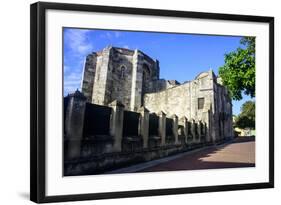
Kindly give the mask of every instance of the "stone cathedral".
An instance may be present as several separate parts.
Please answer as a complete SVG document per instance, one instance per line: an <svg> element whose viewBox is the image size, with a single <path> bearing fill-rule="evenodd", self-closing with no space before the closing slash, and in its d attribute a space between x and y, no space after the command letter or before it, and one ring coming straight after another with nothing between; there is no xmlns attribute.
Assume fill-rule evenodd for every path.
<svg viewBox="0 0 281 205"><path fill-rule="evenodd" d="M177 115L180 125L184 118L191 122L202 122L206 123L206 141L213 141L233 136L232 121L232 106L231 99L226 88L221 83L219 78L215 76L212 70L199 73L193 80L187 81L181 84L175 80L171 80L161 79L159 75L160 68L159 61L153 59L139 50L133 50L108 46L101 51L89 54L86 58L83 75L81 89L88 103L106 106L116 100L120 102L124 105L124 110L137 112L142 107L146 108L150 113L157 113L162 112L169 116ZM187 80L191 77L186 76Z"/></svg>

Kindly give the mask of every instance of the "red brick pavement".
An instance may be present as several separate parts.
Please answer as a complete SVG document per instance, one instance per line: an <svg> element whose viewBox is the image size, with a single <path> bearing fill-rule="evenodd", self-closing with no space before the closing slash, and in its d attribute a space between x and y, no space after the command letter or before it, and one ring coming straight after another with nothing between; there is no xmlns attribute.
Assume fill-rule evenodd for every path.
<svg viewBox="0 0 281 205"><path fill-rule="evenodd" d="M250 167L255 166L255 142L253 138L239 138L232 143L216 147L212 147L187 155L178 158L167 162L161 163L151 167L139 170L137 171L140 172L165 171L186 170L209 169L222 168Z"/></svg>

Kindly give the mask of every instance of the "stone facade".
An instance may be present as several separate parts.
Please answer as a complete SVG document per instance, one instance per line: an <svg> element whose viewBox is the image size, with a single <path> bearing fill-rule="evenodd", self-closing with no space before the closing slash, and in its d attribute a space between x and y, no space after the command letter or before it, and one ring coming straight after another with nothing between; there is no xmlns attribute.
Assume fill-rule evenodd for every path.
<svg viewBox="0 0 281 205"><path fill-rule="evenodd" d="M208 129L207 140L210 141L226 137L230 137L233 135L232 124L232 104L226 88L217 82L217 78L211 70L209 71L200 73L194 80L168 88L159 92L145 94L144 99L144 106L152 112L157 112L164 111L169 116L176 114L181 119L186 118L191 121L195 120L197 122L201 121L207 124Z"/></svg>
<svg viewBox="0 0 281 205"><path fill-rule="evenodd" d="M219 83L219 79L215 76L212 70L200 73L194 80L181 84L175 80L159 79L159 62L152 59L141 51L112 47L108 47L99 52L89 54L86 59L83 75L82 92L77 91L64 98L64 176L104 173L109 170L115 169L137 163L156 159L210 145L224 142L233 136L232 123L232 104L226 88Z"/></svg>
<svg viewBox="0 0 281 205"><path fill-rule="evenodd" d="M200 123L205 123L207 127L207 141L215 141L227 137L233 136L232 123L232 104L226 88L220 84L218 79L214 74L212 70L200 73L194 80L186 82L182 84L174 80L159 79L159 73L160 69L158 60L154 60L141 51L112 47L105 47L102 51L89 54L86 59L83 76L82 89L82 93L87 97L87 102L95 104L109 106L115 99L124 105L124 110L137 111L143 106L151 113L158 113L163 112L169 117L176 115L179 120L179 125L183 125L186 121Z"/></svg>
<svg viewBox="0 0 281 205"><path fill-rule="evenodd" d="M110 104L112 101L117 100L121 102L127 110L132 110L136 111L142 104L144 93L152 92L154 87L151 84L159 79L159 65L157 60L155 61L140 51L136 50L134 51L121 48L107 47L100 52L94 53L87 56L84 70L82 88L82 93L86 96L88 101L95 104L106 105ZM165 86L165 83L158 82L159 86Z"/></svg>

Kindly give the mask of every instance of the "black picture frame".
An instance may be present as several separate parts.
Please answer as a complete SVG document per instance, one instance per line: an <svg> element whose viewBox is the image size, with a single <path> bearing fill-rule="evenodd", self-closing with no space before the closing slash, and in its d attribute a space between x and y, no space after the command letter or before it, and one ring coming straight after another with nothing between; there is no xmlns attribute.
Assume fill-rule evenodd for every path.
<svg viewBox="0 0 281 205"><path fill-rule="evenodd" d="M30 10L30 111L30 197L31 200L38 203L53 202L84 200L91 200L115 198L148 196L192 193L237 190L269 188L274 188L274 18L261 16L237 15L209 13L151 9L137 8L117 7L90 5L75 4L55 3L39 2L31 5ZM269 168L269 181L260 183L238 184L234 184L215 186L176 188L149 190L113 192L51 196L46 196L46 178L45 151L46 141L45 136L46 132L45 121L46 112L45 105L46 105L45 92L46 85L45 76L46 71L45 64L46 64L45 53L46 46L45 39L46 32L45 28L46 24L46 13L47 9L74 11L80 11L93 12L147 15L165 17L178 17L183 18L206 19L254 22L261 22L269 24L269 106Z"/></svg>

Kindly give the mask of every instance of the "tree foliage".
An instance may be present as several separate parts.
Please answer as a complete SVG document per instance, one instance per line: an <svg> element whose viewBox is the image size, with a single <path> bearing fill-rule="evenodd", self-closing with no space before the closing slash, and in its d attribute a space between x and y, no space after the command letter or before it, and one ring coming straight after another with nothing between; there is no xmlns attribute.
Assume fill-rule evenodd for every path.
<svg viewBox="0 0 281 205"><path fill-rule="evenodd" d="M235 51L225 54L225 64L219 68L219 75L221 78L223 83L228 89L233 100L242 100L242 93L243 93L252 97L255 97L255 37L243 37L240 41L241 45L243 45L243 48L239 47Z"/></svg>
<svg viewBox="0 0 281 205"><path fill-rule="evenodd" d="M242 105L241 109L241 113L236 117L235 122L235 127L244 128L249 128L254 129L255 127L255 102L253 101L247 101Z"/></svg>

